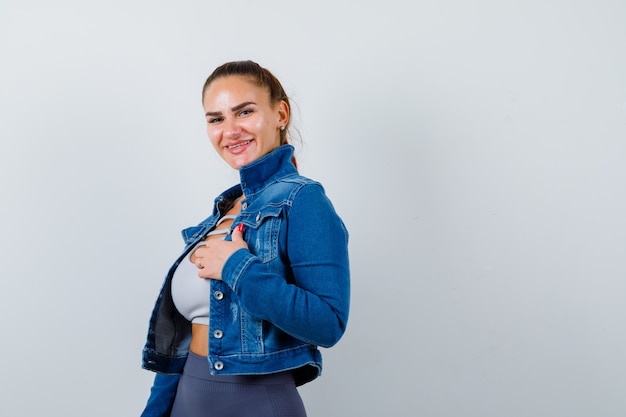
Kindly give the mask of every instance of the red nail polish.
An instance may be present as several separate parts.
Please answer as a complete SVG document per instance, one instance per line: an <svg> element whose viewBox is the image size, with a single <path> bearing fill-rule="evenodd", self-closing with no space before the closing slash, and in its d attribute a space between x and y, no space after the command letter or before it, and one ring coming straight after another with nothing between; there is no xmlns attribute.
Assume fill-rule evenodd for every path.
<svg viewBox="0 0 626 417"><path fill-rule="evenodd" d="M238 232L243 233L244 226L243 223L239 223L241 224L238 224L237 229Z"/></svg>

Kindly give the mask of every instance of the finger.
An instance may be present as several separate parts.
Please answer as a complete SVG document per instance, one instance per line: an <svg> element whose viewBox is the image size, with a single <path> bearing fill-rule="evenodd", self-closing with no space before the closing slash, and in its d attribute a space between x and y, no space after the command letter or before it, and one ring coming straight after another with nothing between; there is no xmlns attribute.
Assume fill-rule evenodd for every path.
<svg viewBox="0 0 626 417"><path fill-rule="evenodd" d="M195 264L196 260L198 257L199 256L195 253L199 250L197 249L203 248L206 244L205 242L201 242L193 249L190 255L190 258L191 262Z"/></svg>
<svg viewBox="0 0 626 417"><path fill-rule="evenodd" d="M202 258L207 256L209 248L208 244L204 244L206 245L199 246L193 253L193 254L195 257L196 258Z"/></svg>
<svg viewBox="0 0 626 417"><path fill-rule="evenodd" d="M232 242L237 242L243 240L243 236L242 236L244 228L243 222L237 225L237 226L233 231L231 237Z"/></svg>

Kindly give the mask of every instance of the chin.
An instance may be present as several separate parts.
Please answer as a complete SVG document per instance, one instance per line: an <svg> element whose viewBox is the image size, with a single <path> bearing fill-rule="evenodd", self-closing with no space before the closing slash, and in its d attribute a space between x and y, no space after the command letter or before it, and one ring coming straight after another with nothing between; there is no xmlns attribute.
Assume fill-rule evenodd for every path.
<svg viewBox="0 0 626 417"><path fill-rule="evenodd" d="M229 160L228 163L233 169L238 169L252 161L248 158L244 156L240 156L242 157L237 157Z"/></svg>

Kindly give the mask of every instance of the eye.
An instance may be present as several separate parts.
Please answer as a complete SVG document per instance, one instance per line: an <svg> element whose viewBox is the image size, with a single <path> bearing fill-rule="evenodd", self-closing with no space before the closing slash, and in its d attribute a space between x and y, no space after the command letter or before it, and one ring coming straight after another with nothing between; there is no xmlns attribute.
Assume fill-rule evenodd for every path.
<svg viewBox="0 0 626 417"><path fill-rule="evenodd" d="M212 124L220 122L223 119L220 117L212 117L214 118L209 118L207 119L207 123Z"/></svg>
<svg viewBox="0 0 626 417"><path fill-rule="evenodd" d="M254 111L251 109L246 109L242 110L239 114L241 116L245 116L252 113Z"/></svg>

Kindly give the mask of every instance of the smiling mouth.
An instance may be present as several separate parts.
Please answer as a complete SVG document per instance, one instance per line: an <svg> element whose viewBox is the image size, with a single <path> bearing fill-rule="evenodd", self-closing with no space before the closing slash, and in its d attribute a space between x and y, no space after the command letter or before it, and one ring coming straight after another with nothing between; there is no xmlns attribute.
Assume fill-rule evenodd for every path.
<svg viewBox="0 0 626 417"><path fill-rule="evenodd" d="M227 149L236 149L242 146L248 145L253 140L249 140L241 142L240 142L236 144L232 145L226 146Z"/></svg>

